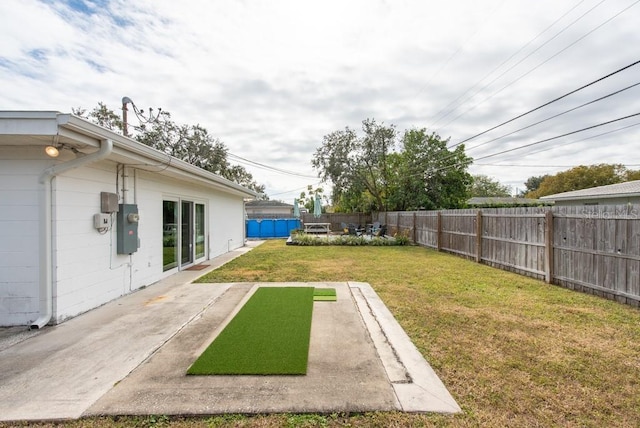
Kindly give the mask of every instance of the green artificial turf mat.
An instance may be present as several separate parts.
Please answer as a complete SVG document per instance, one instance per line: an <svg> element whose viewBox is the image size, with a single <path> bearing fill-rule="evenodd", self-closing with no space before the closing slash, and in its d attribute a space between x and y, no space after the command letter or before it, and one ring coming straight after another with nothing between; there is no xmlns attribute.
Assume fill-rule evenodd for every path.
<svg viewBox="0 0 640 428"><path fill-rule="evenodd" d="M335 288L315 288L313 298L314 301L336 301L337 297Z"/></svg>
<svg viewBox="0 0 640 428"><path fill-rule="evenodd" d="M312 315L314 287L259 287L236 315L188 370L187 374L196 375L306 375Z"/></svg>

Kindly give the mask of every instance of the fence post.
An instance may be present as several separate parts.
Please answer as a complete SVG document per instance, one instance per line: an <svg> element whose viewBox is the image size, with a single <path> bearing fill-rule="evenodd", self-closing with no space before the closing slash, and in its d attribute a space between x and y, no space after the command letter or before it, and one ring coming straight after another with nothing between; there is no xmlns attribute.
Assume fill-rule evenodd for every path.
<svg viewBox="0 0 640 428"><path fill-rule="evenodd" d="M437 211L437 226L436 241L436 245L437 251L441 251L442 245L442 215L441 211Z"/></svg>
<svg viewBox="0 0 640 428"><path fill-rule="evenodd" d="M480 263L482 259L482 240L483 224L482 211L478 209L476 217L476 263Z"/></svg>
<svg viewBox="0 0 640 428"><path fill-rule="evenodd" d="M545 215L545 281L550 284L553 282L553 278L554 274L553 270L554 260L554 247L554 241L553 237L554 233L553 228L553 212L550 210L548 210Z"/></svg>
<svg viewBox="0 0 640 428"><path fill-rule="evenodd" d="M416 213L414 210L413 214L413 218L412 233L412 240L415 244L416 242L417 237L416 228Z"/></svg>

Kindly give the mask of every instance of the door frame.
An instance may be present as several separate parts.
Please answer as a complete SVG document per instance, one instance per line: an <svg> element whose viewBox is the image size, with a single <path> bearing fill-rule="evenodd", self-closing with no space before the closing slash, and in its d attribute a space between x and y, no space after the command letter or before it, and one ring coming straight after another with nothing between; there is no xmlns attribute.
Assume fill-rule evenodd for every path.
<svg viewBox="0 0 640 428"><path fill-rule="evenodd" d="M176 234L177 244L177 266L167 270L164 273L176 270L180 271L189 267L207 260L208 256L208 233L209 229L207 213L207 205L206 201L198 198L186 198L171 196L163 196L162 200L164 209L164 201L176 202L178 206L178 215L177 222L178 230ZM192 243L189 250L191 253L185 262L183 262L183 219L183 204L190 204L190 218L187 225L190 239ZM198 223L197 212L196 206L203 206L202 225ZM199 238L204 246L201 258L197 256L197 246ZM203 234L199 237L197 233L199 225L202 226L202 230Z"/></svg>

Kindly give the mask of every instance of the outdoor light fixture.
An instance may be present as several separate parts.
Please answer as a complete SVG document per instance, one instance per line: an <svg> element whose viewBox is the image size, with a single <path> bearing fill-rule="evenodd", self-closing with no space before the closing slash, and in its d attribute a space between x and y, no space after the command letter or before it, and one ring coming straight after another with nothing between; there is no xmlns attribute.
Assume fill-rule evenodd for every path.
<svg viewBox="0 0 640 428"><path fill-rule="evenodd" d="M55 158L59 156L59 150L58 145L59 137L60 136L57 135L53 136L52 144L48 145L45 149L45 153L50 157Z"/></svg>
<svg viewBox="0 0 640 428"><path fill-rule="evenodd" d="M45 148L45 153L49 156L53 158L54 158L58 157L59 153L59 151L57 147L50 145Z"/></svg>

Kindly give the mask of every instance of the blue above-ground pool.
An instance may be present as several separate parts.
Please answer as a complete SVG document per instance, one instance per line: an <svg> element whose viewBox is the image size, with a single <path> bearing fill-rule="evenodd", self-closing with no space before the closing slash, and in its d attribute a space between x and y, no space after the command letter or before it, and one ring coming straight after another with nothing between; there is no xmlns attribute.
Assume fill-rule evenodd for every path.
<svg viewBox="0 0 640 428"><path fill-rule="evenodd" d="M289 237L292 231L300 228L301 226L300 219L294 218L290 219L250 219L246 220L246 238L258 238L262 239L275 238L284 238Z"/></svg>

